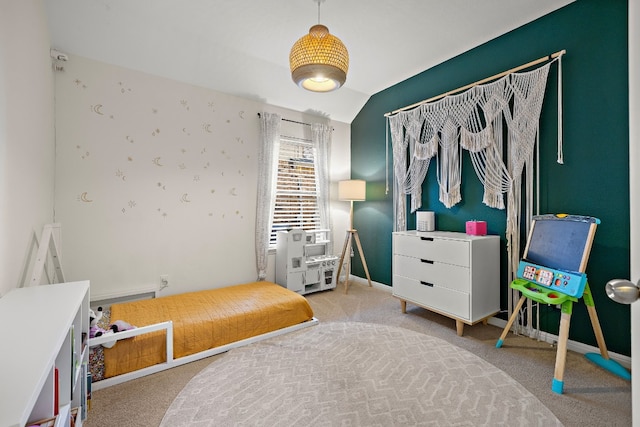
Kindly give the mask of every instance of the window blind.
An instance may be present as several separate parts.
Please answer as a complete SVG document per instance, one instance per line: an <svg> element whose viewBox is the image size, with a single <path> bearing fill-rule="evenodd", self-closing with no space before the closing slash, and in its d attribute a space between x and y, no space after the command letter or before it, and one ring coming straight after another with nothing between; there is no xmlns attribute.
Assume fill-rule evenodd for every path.
<svg viewBox="0 0 640 427"><path fill-rule="evenodd" d="M320 218L317 200L316 173L315 168L315 154L312 144L308 142L281 139L280 150L278 156L278 168L275 203L270 241L271 247L276 245L276 231L294 228L301 228L307 230L320 229Z"/></svg>

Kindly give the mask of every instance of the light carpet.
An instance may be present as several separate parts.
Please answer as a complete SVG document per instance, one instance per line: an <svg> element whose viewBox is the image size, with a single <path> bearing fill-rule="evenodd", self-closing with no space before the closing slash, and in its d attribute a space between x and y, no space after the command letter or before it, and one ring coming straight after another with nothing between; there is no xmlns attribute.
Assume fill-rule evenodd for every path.
<svg viewBox="0 0 640 427"><path fill-rule="evenodd" d="M438 338L393 326L352 322L332 322L316 326L232 350L216 360L194 377L177 396L165 414L160 426L413 426L418 425L441 426L478 426L487 425L550 426L562 424L540 401L506 373L471 353Z"/></svg>

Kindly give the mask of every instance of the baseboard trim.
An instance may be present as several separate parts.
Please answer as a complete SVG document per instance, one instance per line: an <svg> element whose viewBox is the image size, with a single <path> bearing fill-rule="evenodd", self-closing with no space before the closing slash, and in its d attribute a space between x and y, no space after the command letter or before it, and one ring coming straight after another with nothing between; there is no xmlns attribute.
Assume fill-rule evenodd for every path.
<svg viewBox="0 0 640 427"><path fill-rule="evenodd" d="M568 340L567 345L567 349L581 354L594 353L601 353L598 347L571 340ZM627 369L631 369L631 357L613 352L608 350L609 357L619 363ZM539 340L553 345L557 344L558 339L557 335L542 331L539 332ZM488 323L499 328L504 329L507 323L505 320L494 317L488 319ZM392 292L392 287L378 282L371 281L373 287L387 292L391 294ZM351 279L358 282L360 284L368 285L366 278L351 275Z"/></svg>
<svg viewBox="0 0 640 427"><path fill-rule="evenodd" d="M571 340L567 340L567 349L581 354L594 353L600 353L600 349L598 347ZM609 357L619 363L627 369L631 369L631 357L623 355L607 350ZM558 340L558 336L544 331L539 331L539 340L547 343L551 345L557 344ZM507 323L505 320L493 317L488 320L488 324L504 329Z"/></svg>
<svg viewBox="0 0 640 427"><path fill-rule="evenodd" d="M392 287L372 280L371 282L373 287L377 288L378 289L383 290L391 294L392 292ZM349 280L351 281L358 282L359 285L363 285L368 286L368 282L366 278L364 278L350 274Z"/></svg>

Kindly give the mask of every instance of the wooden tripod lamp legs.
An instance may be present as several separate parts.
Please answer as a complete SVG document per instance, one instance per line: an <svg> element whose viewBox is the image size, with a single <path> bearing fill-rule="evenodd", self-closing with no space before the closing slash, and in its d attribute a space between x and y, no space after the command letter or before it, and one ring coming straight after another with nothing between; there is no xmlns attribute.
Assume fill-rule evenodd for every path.
<svg viewBox="0 0 640 427"><path fill-rule="evenodd" d="M347 230L343 247L342 253L340 259L338 268L337 277L339 278L344 264L344 260L347 253L350 255L351 250L350 249L352 245L352 241L355 237L355 240L358 252L365 271L369 286L372 287L370 276L365 258L357 230L351 229L352 230ZM349 268L346 272L345 285L345 293L349 292L348 291L349 281Z"/></svg>

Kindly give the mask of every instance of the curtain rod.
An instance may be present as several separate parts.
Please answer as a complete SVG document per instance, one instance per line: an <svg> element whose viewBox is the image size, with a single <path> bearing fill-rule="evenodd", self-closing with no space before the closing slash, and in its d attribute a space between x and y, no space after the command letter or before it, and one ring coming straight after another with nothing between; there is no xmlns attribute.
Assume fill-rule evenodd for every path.
<svg viewBox="0 0 640 427"><path fill-rule="evenodd" d="M408 110L453 94L490 81L498 79L504 76L518 71L556 58L566 53L566 50L562 50L538 59L516 67L483 79L433 97L395 110L384 114L385 118L396 114L400 112Z"/></svg>
<svg viewBox="0 0 640 427"><path fill-rule="evenodd" d="M281 118L282 121L298 124L306 126L311 126L311 124L309 123L302 122L284 118ZM261 117L261 113L259 111L256 116ZM332 126L331 129L332 131L335 130Z"/></svg>
<svg viewBox="0 0 640 427"><path fill-rule="evenodd" d="M284 121L299 124L307 126L311 126L311 124L303 122L293 120L284 118L281 118L282 121ZM257 113L258 117L261 117L261 113L259 112Z"/></svg>

